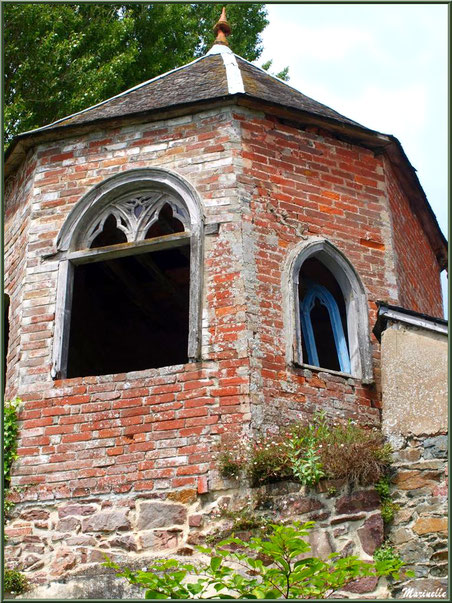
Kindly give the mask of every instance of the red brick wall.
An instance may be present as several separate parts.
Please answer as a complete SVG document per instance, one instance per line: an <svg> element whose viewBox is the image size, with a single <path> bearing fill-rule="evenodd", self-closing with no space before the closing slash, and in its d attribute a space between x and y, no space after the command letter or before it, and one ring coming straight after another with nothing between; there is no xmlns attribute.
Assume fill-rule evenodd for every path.
<svg viewBox="0 0 452 603"><path fill-rule="evenodd" d="M24 198L21 211L33 211L28 233L28 247L23 243L19 248L27 252L25 269L16 274L14 259L10 259L11 279L17 279L24 291L24 298L38 301L16 325L21 338L20 375L12 375L9 391L17 392L23 401L18 461L15 466L13 484L38 484L39 497L77 496L81 493L171 488L197 483L212 465L212 454L218 434L226 428L238 430L249 421L247 346L242 343L246 336L240 278L240 260L228 225L234 220L239 222L233 154L237 144L237 128L232 124L230 110L222 110L151 124L109 130L38 147L32 204ZM56 286L57 262L42 256L54 252L57 234L74 204L97 183L119 171L146 166L167 167L186 177L194 186L203 200L206 223L222 221L220 233L205 238L206 276L204 290L203 363L111 376L53 381L50 376ZM33 358L25 351L31 340L39 349L39 355ZM25 489L22 499L36 497L35 487ZM15 240L11 238L11 258L20 256ZM12 304L17 304L14 287L10 287ZM14 200L13 196L8 206L12 213ZM205 476L198 487L205 488ZM13 347L17 338L13 333Z"/></svg>
<svg viewBox="0 0 452 603"><path fill-rule="evenodd" d="M31 485L21 493L20 500L47 500L105 494L111 491L118 493L195 487L202 493L206 490L206 473L213 465L212 448L218 434L228 427L239 430L247 407L245 380L230 376L234 371L230 361L217 363L193 364L119 375L56 381L53 388L45 393L23 394L24 408L21 414L21 437L18 450L20 461L13 482L16 486Z"/></svg>
<svg viewBox="0 0 452 603"><path fill-rule="evenodd" d="M39 363L38 359L42 353L42 345L39 334L25 331L31 328L31 322L35 325L39 323L43 308L40 304L42 300L31 292L24 292L24 283L27 266L27 255L34 173L36 162L33 152L29 154L13 178L9 179L5 186L5 198L4 231L4 291L10 298L10 304L8 312L9 328L9 338L7 354L7 373L4 377L7 381L5 399L11 399L17 396L19 368L19 361L29 359ZM24 322L24 331L20 328Z"/></svg>
<svg viewBox="0 0 452 603"><path fill-rule="evenodd" d="M286 367L283 313L282 272L288 253L303 237L324 236L345 253L360 275L369 296L370 326L374 325L377 298L400 304L404 296L396 266L383 160L367 150L342 142L316 130L303 131L246 110L225 108L182 118L107 130L38 147L35 165L25 167L34 186L32 200L22 194L21 214L14 210L14 195L8 206L11 232L8 236L9 289L17 318L9 359L18 359L10 372L9 389L23 398L19 454L12 483L39 484L40 496L75 496L80 493L174 488L184 484L194 484L213 467L212 452L222 430L247 428L253 412L253 426L263 429L325 409L330 416L376 423L379 419L379 344L373 339L376 385L364 386L356 380L331 373ZM195 187L203 201L206 223L220 223L219 232L205 237L202 343L202 363L112 376L54 381L50 378L57 262L42 255L54 252L56 236L73 205L96 184L119 171L148 166L166 167L182 175ZM19 217L31 212L28 231L16 245ZM36 496L32 487L23 496ZM13 268L20 261L20 272Z"/></svg>
<svg viewBox="0 0 452 603"><path fill-rule="evenodd" d="M362 386L358 381L324 372L288 368L286 364L283 325L284 292L281 287L283 271L288 252L305 237L318 236L326 238L346 255L360 275L368 296L371 329L376 319L376 300L383 299L396 304L403 300L396 287L396 271L383 160L368 150L339 141L326 133L310 127L304 131L281 123L273 117L266 118L235 114L242 127L244 171L240 180L252 199L244 220L249 222L254 248L257 299L254 308L256 322L259 326L255 336L260 355L252 375L253 408L256 422L265 426L310 415L317 410L324 410L332 416L356 418L365 422L378 420L380 377L378 344L372 334L376 384L372 386ZM425 265L426 278L430 278L431 265ZM405 283L402 292L410 285Z"/></svg>
<svg viewBox="0 0 452 603"><path fill-rule="evenodd" d="M394 176L391 166L386 161L386 168L388 188L388 195L391 209L394 246L396 257L396 269L399 294L399 303L402 307L427 314L436 317L443 317L444 314L440 284L440 274L438 263L418 218L412 211L408 200Z"/></svg>

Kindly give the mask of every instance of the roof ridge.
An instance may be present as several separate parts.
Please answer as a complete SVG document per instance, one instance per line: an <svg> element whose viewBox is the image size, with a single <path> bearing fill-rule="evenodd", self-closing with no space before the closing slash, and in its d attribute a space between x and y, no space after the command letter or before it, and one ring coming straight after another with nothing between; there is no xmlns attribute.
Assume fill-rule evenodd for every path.
<svg viewBox="0 0 452 603"><path fill-rule="evenodd" d="M200 61L210 55L205 54L184 65L175 68L130 88L91 106L74 113L61 118L44 126L20 133L20 136L45 130L59 123L67 120L78 115L80 115L105 104L115 99L122 97L151 83L178 71L186 68Z"/></svg>

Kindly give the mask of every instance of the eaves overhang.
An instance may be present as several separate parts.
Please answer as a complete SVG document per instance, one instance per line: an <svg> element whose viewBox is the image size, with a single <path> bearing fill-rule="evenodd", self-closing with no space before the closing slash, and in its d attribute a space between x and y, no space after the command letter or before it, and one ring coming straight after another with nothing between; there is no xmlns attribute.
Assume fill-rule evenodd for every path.
<svg viewBox="0 0 452 603"><path fill-rule="evenodd" d="M380 342L382 333L390 324L402 324L405 326L418 328L448 336L448 321L438 317L433 317L429 315L386 303L382 301L377 301L378 311L377 316L377 320L373 329L373 333Z"/></svg>

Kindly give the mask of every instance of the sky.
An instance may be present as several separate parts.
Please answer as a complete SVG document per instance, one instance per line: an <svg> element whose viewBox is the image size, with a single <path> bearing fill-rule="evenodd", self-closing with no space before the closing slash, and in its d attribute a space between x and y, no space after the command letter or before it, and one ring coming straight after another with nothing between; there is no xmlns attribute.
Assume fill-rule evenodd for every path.
<svg viewBox="0 0 452 603"><path fill-rule="evenodd" d="M409 160L414 167L443 232L447 237L448 221L448 4L416 4L409 2L401 4L351 4L318 2L314 4L292 3L267 4L269 24L262 34L264 50L256 64L272 59L271 72L276 73L289 65L289 84L309 96L367 127L398 138ZM443 272L443 296L447 281Z"/></svg>

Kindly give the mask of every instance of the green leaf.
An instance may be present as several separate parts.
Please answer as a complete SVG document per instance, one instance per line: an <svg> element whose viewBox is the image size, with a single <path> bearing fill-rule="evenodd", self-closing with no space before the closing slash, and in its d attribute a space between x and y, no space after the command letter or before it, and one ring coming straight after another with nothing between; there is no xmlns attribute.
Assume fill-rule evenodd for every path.
<svg viewBox="0 0 452 603"><path fill-rule="evenodd" d="M220 557L213 557L210 562L210 566L212 570L213 571L215 572L220 566L222 562L222 558Z"/></svg>
<svg viewBox="0 0 452 603"><path fill-rule="evenodd" d="M159 591L153 590L147 590L145 594L145 599L168 599L169 597Z"/></svg>

